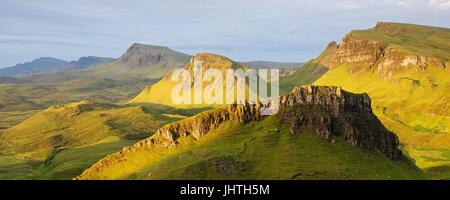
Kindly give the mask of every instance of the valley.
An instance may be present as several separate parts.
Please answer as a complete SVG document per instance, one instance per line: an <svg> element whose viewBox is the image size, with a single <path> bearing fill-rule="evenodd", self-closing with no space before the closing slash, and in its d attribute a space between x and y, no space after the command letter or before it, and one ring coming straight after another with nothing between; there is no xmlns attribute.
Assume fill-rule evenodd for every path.
<svg viewBox="0 0 450 200"><path fill-rule="evenodd" d="M344 36L341 42L331 42L321 54L307 62L282 63L266 61L239 62L218 54L201 53L191 56L165 47L135 43L120 57L90 66L83 66L73 63L71 68L23 76L0 78L0 179L153 179L189 179L208 180L237 179L313 180L322 179L345 180L351 179L402 180L450 179L450 95L450 29L401 23L381 22L372 28L365 30L354 30ZM265 104L221 105L176 105L171 100L170 91L178 84L170 79L174 69L185 69L192 74L195 61L202 61L203 69L217 69L221 72L231 69L282 68L280 80L281 110L275 116L263 117L260 112ZM250 91L247 82L244 90Z"/></svg>

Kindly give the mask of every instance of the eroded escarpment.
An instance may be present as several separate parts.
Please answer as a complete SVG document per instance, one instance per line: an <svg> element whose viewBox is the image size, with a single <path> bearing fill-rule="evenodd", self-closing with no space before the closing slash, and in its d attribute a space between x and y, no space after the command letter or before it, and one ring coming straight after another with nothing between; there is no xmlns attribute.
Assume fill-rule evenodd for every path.
<svg viewBox="0 0 450 200"><path fill-rule="evenodd" d="M282 122L289 125L291 133L300 133L302 128L306 128L315 132L322 138L329 141L334 141L336 137L341 138L351 145L364 149L377 152L395 160L400 160L404 158L398 147L399 141L396 135L386 129L378 119L372 112L371 105L371 100L367 94L354 94L344 91L337 87L326 87L308 86L294 89L289 95L280 98L281 110L278 115Z"/></svg>
<svg viewBox="0 0 450 200"><path fill-rule="evenodd" d="M396 135L386 129L372 112L370 98L365 94L354 94L344 91L337 87L313 86L296 87L290 94L280 97L280 111L275 117L279 119L280 123L289 126L291 134L301 134L303 129L315 132L323 139L332 142L339 138L356 147L385 155L394 160L400 160L404 158L398 147L399 141ZM167 149L175 147L182 138L191 137L196 140L200 140L212 130L217 128L223 123L229 121L242 124L258 121L264 119L260 110L268 105L256 104L243 104L241 105L230 105L224 108L202 113L187 119L166 125L158 130L154 135L131 146L123 148L120 152L105 157L83 173L80 177L87 176L91 172L101 171L103 167L109 166L116 162L126 162L126 155L145 150L160 149Z"/></svg>
<svg viewBox="0 0 450 200"><path fill-rule="evenodd" d="M289 125L292 133L299 133L302 128L306 128L316 132L322 138L333 142L335 137L341 137L350 144L360 148L369 150L381 153L392 159L402 159L401 151L397 149L399 142L396 136L385 128L372 112L370 98L365 94L354 94L344 91L337 87L306 86L296 88L289 94L280 98L280 112L276 115L282 123ZM242 105L231 105L225 108L207 112L198 115L184 120L167 125L161 128L151 137L137 143L133 146L124 148L121 153L127 153L137 151L143 149L150 149L154 147L170 148L177 145L177 140L181 138L190 136L198 140L223 123L227 121L244 124L249 122L262 120L265 117L260 114L261 108L266 107L268 105L256 104L244 104Z"/></svg>
<svg viewBox="0 0 450 200"><path fill-rule="evenodd" d="M409 47L408 44L396 44L404 35L413 35L414 30L407 26L403 25L398 25L386 23L379 23L374 28L363 31L353 31L344 37L339 45L334 42L329 45L324 53L319 58L326 58L321 60L321 64L330 68L334 68L340 65L345 64L353 66L350 72L353 73L363 70L368 70L375 71L380 79L384 79L389 78L397 74L407 72L417 72L424 71L430 67L435 67L442 70L449 67L449 60L445 58L433 55L432 53L427 53L417 50L418 47ZM396 42L390 42L391 40Z"/></svg>

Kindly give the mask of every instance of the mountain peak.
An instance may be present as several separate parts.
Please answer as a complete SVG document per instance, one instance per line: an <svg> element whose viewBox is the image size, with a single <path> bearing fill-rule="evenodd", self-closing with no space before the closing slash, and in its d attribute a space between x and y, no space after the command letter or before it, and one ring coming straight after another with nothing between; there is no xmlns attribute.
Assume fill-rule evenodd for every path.
<svg viewBox="0 0 450 200"><path fill-rule="evenodd" d="M235 62L225 56L217 55L219 54L205 53L199 53L192 57L191 62L195 60L200 61L213 63L220 64L232 63Z"/></svg>
<svg viewBox="0 0 450 200"><path fill-rule="evenodd" d="M190 63L185 66L185 69L190 70L192 70L194 65L194 61L201 61L202 63L202 67L205 71L205 69L210 69L212 68L221 70L232 69L245 68L244 66L239 63L234 61L227 57L216 54L210 53L199 53L194 56L191 59Z"/></svg>
<svg viewBox="0 0 450 200"><path fill-rule="evenodd" d="M24 76L31 75L39 73L43 73L48 72L65 67L68 63L66 61L50 57L40 57L29 62L21 63L11 67L8 67L0 69L0 76L7 76L11 77Z"/></svg>
<svg viewBox="0 0 450 200"><path fill-rule="evenodd" d="M170 50L170 48L164 46L154 45L145 44L139 43L134 43L128 48L130 49L134 49L151 50Z"/></svg>
<svg viewBox="0 0 450 200"><path fill-rule="evenodd" d="M168 57L182 57L188 59L189 55L184 54L173 50L167 47L162 46L150 45L138 43L133 43L127 50L118 60L120 62L125 65L133 67L146 66L154 64L159 63L163 60L167 60Z"/></svg>

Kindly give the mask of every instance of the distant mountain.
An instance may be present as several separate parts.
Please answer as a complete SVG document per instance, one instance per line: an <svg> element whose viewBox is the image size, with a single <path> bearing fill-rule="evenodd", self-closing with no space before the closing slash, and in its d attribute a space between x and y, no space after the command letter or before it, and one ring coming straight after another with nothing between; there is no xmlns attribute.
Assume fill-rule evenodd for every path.
<svg viewBox="0 0 450 200"><path fill-rule="evenodd" d="M0 83L9 83L2 85L0 92L0 111L15 111L24 110L43 109L56 104L62 104L84 100L88 100L112 103L125 102L134 97L146 86L157 81L167 73L173 69L182 67L189 62L190 56L186 54L172 50L166 47L141 44L135 43L129 47L125 53L120 57L114 60L94 65L95 61L108 61L108 58L101 58L89 56L67 64L63 67L50 72L37 74L25 77L9 78L0 78ZM88 64L94 64L92 66L82 68ZM66 68L72 66L72 70L66 70Z"/></svg>
<svg viewBox="0 0 450 200"><path fill-rule="evenodd" d="M113 79L158 79L168 72L176 68L181 68L187 63L188 63L191 56L171 49L167 47L152 45L148 45L137 43L132 44L124 54L117 59L110 62L93 67L86 70L88 74Z"/></svg>
<svg viewBox="0 0 450 200"><path fill-rule="evenodd" d="M72 69L81 69L89 67L95 65L107 62L114 60L113 58L101 57L92 56L88 56L86 57L82 57L80 58L76 61L72 61L68 64L67 68Z"/></svg>
<svg viewBox="0 0 450 200"><path fill-rule="evenodd" d="M111 61L113 58L100 57L90 56L85 56L87 57L82 57L75 61L68 62L63 60L58 59L49 57L44 57L36 59L32 61L21 64L16 65L12 67L7 67L0 70L0 77L20 77L46 73L52 72L60 70L64 70L71 69L69 70L78 69L83 69L95 65Z"/></svg>
<svg viewBox="0 0 450 200"><path fill-rule="evenodd" d="M175 51L167 47L153 45L149 45L137 43L132 44L128 49L117 61L126 65L130 67L144 67L149 65L163 62L167 62L167 59L174 58L174 61L180 61L187 62L190 57L190 55Z"/></svg>
<svg viewBox="0 0 450 200"><path fill-rule="evenodd" d="M126 146L133 144L137 139L151 135L162 125L196 113L200 111L187 112L156 105L134 106L136 105L116 106L108 103L122 103L137 95L145 86L157 81L166 73L189 62L190 56L170 49L166 47L138 44L133 44L120 58L104 63L81 69L67 70L58 70L48 73L16 78L0 78L0 148L0 160L9 159L8 162L0 162L0 179L69 179L78 175L85 169L104 156L117 151ZM19 115L24 111L49 108L41 112L34 111ZM10 166L12 162L17 163L14 168ZM53 106L59 104L66 104L62 106ZM2 81L9 84L1 84Z"/></svg>
<svg viewBox="0 0 450 200"><path fill-rule="evenodd" d="M12 77L0 77L0 83L16 83L18 80L18 78Z"/></svg>
<svg viewBox="0 0 450 200"><path fill-rule="evenodd" d="M22 63L23 64L18 64L14 66L0 69L0 76L9 77L13 77L24 76L42 73L48 72L66 67L68 64L68 62L63 60L58 59L49 57L41 57L30 62Z"/></svg>
<svg viewBox="0 0 450 200"><path fill-rule="evenodd" d="M247 66L251 68L259 69L263 68L264 69L271 69L276 68L280 69L285 68L299 68L303 66L305 64L303 63L297 62L299 63L282 62L264 61L251 61L247 62L239 62L242 64Z"/></svg>

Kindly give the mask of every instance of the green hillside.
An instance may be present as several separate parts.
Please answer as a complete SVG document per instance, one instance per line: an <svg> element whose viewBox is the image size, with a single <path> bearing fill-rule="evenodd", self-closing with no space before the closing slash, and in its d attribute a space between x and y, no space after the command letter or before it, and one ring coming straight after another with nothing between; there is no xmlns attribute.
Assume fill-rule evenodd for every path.
<svg viewBox="0 0 450 200"><path fill-rule="evenodd" d="M70 103L85 100L107 103L123 103L136 96L147 85L157 81L166 73L172 69L184 66L189 60L190 56L170 49L166 47L146 45L142 44L134 44L119 58L112 61L82 69L69 69L56 72L12 79L3 79L0 83L0 116L4 116L8 118L0 120L0 127L8 128L21 122L20 118L10 116L9 112L23 112L18 115L31 116L30 111L45 109L53 105Z"/></svg>
<svg viewBox="0 0 450 200"><path fill-rule="evenodd" d="M292 74L288 76L282 77L280 80L280 95L283 95L287 93L293 88L297 86L301 86L310 84L317 80L318 79L329 70L327 68L323 66L319 63L315 61L310 61L303 66Z"/></svg>
<svg viewBox="0 0 450 200"><path fill-rule="evenodd" d="M152 135L158 128L166 123L176 121L200 111L194 110L177 110L167 107L156 105L134 105L120 106L109 104L94 103L84 101L65 105L55 106L36 114L17 125L3 131L0 137L0 177L16 179L28 179L32 178L45 179L69 179L79 174L83 170L104 156L119 150L124 147L132 144L138 140Z"/></svg>
<svg viewBox="0 0 450 200"><path fill-rule="evenodd" d="M366 30L356 30L349 33L373 40L382 41L387 43L393 47L412 54L418 55L438 57L450 60L450 29L446 28L434 27L421 25L387 22L380 22L374 28Z"/></svg>
<svg viewBox="0 0 450 200"><path fill-rule="evenodd" d="M450 166L450 157L448 153L450 149L450 66L448 61L450 57L450 29L406 24L390 23L379 23L376 27L368 30L353 31L345 38L344 45L340 46L334 54L333 68L313 84L340 86L346 90L357 93L367 92L373 100L373 108L375 113L381 120L383 124L398 135L403 146L403 151L409 155L419 167L434 173L435 169L441 172L446 166ZM377 52L369 50L370 46L364 51L364 47L354 45L354 41L361 41L376 41L368 44L381 44L385 50L380 58L374 59L374 63L365 60L361 62L338 62L344 60L341 52L350 51L358 49L358 52ZM354 71L357 67L363 70ZM370 58L371 54L363 54ZM447 174L440 178L448 178Z"/></svg>
<svg viewBox="0 0 450 200"><path fill-rule="evenodd" d="M258 69L276 69L295 68L301 68L304 64L305 63L293 62L282 62L264 61L250 61L246 62L239 62L243 65L247 66L251 68Z"/></svg>
<svg viewBox="0 0 450 200"><path fill-rule="evenodd" d="M417 165L423 168L426 168L443 165L450 165L450 157L446 155L449 148L450 150L450 121L449 117L450 109L448 104L450 96L450 73L447 71L402 74L386 80L381 80L377 79L376 75L369 72L365 72L360 74L350 74L347 70L347 66L342 66L330 71L314 83L320 85L331 85L340 86L345 89L356 93L367 92L374 100L373 105L375 114L382 120L383 124L396 133L404 145L404 150L415 160Z"/></svg>
<svg viewBox="0 0 450 200"><path fill-rule="evenodd" d="M150 103L159 104L183 108L184 107L186 108L193 107L209 107L211 106L206 104L198 105L188 105L184 104L178 105L174 104L171 99L171 90L180 83L171 80L171 73L168 73L163 79L156 83L148 86L143 91L130 101L132 103ZM228 58L219 55L206 53L201 53L194 56L191 60L196 60L203 61L202 65L203 71L210 68L219 69L224 75L227 69L243 69L247 67ZM194 65L191 61L190 63L186 64L184 68L192 73ZM210 82L205 81L202 87L206 87ZM225 77L223 80L225 81Z"/></svg>
<svg viewBox="0 0 450 200"><path fill-rule="evenodd" d="M306 130L299 134L293 134L289 132L289 127L279 124L277 117L269 117L262 121L243 125L227 122L221 125L198 141L191 137L180 139L177 147L170 149L157 149L138 151L124 155L125 162L111 162L110 165L94 173L82 174L81 179L228 179L426 179L425 175L414 166L405 162L393 161L381 155L358 149L340 140L335 143L330 143L322 139L317 135Z"/></svg>

